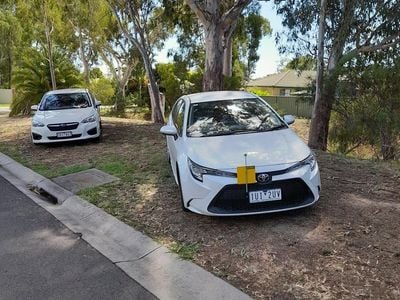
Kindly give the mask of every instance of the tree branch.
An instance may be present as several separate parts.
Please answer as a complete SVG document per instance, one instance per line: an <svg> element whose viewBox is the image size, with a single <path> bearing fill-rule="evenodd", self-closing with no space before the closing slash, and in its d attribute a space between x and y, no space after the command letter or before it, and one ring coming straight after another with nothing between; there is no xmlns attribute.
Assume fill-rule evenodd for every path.
<svg viewBox="0 0 400 300"><path fill-rule="evenodd" d="M252 0L238 0L233 6L222 15L221 19L223 24L224 24L224 28L236 23L235 21L236 21L239 16L242 12L244 8L250 4Z"/></svg>
<svg viewBox="0 0 400 300"><path fill-rule="evenodd" d="M206 15L205 8L200 6L195 0L185 0L185 2L191 9L196 15L204 26L209 23L209 21Z"/></svg>

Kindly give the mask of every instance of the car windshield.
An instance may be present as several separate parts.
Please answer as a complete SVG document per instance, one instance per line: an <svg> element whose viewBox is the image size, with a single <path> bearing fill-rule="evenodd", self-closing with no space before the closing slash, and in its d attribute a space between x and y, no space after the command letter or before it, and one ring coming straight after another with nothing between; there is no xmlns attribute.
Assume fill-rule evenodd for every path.
<svg viewBox="0 0 400 300"><path fill-rule="evenodd" d="M90 102L88 98L87 93L71 93L67 94L52 94L47 96L42 103L40 109L45 111L50 110L76 109L81 108L86 108L90 106Z"/></svg>
<svg viewBox="0 0 400 300"><path fill-rule="evenodd" d="M260 132L282 129L287 127L276 114L264 102L257 98L224 100L191 104L188 118L187 137L200 137L224 135Z"/></svg>

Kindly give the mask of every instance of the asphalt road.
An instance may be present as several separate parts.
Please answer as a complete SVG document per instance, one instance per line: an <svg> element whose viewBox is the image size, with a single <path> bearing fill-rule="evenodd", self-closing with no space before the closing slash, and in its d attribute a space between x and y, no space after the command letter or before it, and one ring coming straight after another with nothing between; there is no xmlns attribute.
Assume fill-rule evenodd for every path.
<svg viewBox="0 0 400 300"><path fill-rule="evenodd" d="M155 297L124 273L110 261L73 233L46 211L35 203L0 176L0 299L86 299L155 299Z"/></svg>

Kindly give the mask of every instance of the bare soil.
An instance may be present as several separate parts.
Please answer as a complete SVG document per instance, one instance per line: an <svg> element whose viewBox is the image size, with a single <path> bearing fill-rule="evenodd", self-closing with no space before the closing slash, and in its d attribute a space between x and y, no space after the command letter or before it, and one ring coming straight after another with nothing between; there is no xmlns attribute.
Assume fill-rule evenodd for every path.
<svg viewBox="0 0 400 300"><path fill-rule="evenodd" d="M400 173L380 163L350 159L325 153L317 153L322 179L322 192L320 202L312 208L289 213L235 218L213 218L182 212L180 207L178 190L174 183L165 158L165 140L158 132L159 126L140 121L104 118L104 137L101 143L66 144L59 146L33 146L29 139L29 118L10 119L2 115L0 119L0 150L17 157L29 166L44 164L51 169L80 164L99 165L104 160L117 158L129 167L120 183L112 184L83 195L104 209L166 244L197 245L193 258L194 262L226 280L255 298L262 299L290 299L294 298L315 299L364 299L400 299ZM299 120L294 127L303 138L307 137L306 121Z"/></svg>

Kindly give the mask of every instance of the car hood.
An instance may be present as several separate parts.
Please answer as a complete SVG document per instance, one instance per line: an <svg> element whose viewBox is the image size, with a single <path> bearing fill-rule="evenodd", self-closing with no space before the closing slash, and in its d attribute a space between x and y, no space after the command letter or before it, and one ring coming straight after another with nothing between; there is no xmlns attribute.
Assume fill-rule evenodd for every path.
<svg viewBox="0 0 400 300"><path fill-rule="evenodd" d="M234 135L194 138L187 138L186 149L189 158L196 163L203 166L218 169L226 170L235 168L244 165L244 154L247 153L247 165L262 166L267 166L291 164L302 160L309 156L311 152L308 146L290 129L281 130L259 133L254 133Z"/></svg>
<svg viewBox="0 0 400 300"><path fill-rule="evenodd" d="M80 122L87 117L93 114L93 110L89 107L88 108L68 109L59 110L43 111L37 111L34 117L35 119L47 124L65 123L70 122Z"/></svg>

